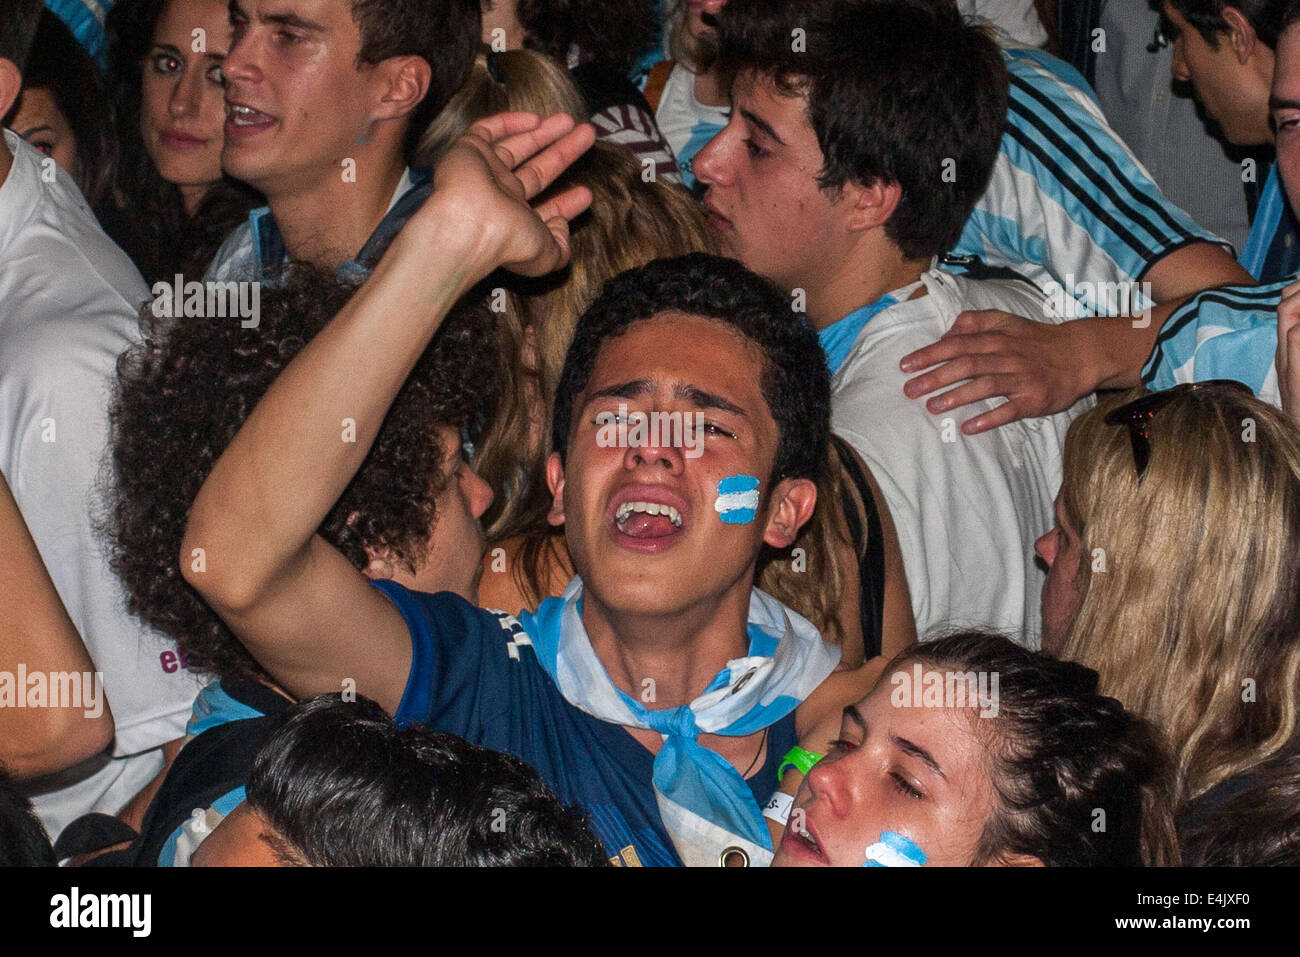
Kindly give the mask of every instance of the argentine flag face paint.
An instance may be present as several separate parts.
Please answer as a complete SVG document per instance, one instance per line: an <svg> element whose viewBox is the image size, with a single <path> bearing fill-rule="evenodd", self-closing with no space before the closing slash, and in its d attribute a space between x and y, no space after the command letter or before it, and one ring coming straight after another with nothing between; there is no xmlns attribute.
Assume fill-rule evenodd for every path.
<svg viewBox="0 0 1300 957"><path fill-rule="evenodd" d="M886 831L881 834L879 842L866 847L864 867L922 867L927 861L927 856L915 843L905 836L891 831Z"/></svg>
<svg viewBox="0 0 1300 957"><path fill-rule="evenodd" d="M715 508L723 522L729 524L746 524L754 521L759 503L759 480L755 477L739 474L722 479L718 484L718 496L715 502Z"/></svg>

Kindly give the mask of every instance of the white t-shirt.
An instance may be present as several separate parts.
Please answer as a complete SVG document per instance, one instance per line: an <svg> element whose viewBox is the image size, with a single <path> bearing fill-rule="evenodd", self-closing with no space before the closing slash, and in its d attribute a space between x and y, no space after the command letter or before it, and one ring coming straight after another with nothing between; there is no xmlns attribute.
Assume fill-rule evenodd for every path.
<svg viewBox="0 0 1300 957"><path fill-rule="evenodd" d="M974 437L960 431L961 422L1004 401L996 398L936 416L921 401L904 396L905 375L898 369L901 356L936 341L965 309L996 309L1059 323L1047 310L1043 296L1030 285L1012 280L977 281L932 269L921 278L929 294L887 308L868 320L832 383L832 428L859 452L880 485L898 533L919 636L922 640L958 627L1000 630L1031 649L1040 647L1042 573L1034 563L1033 543L1054 525L1053 503L1061 481L1064 440L1070 421L1095 402L1089 396L1064 413L1017 422Z"/></svg>
<svg viewBox="0 0 1300 957"><path fill-rule="evenodd" d="M661 132L673 151L686 186L694 189L693 157L728 123L729 110L727 106L715 106L702 103L694 95L695 74L678 62L673 68L664 84L655 118Z"/></svg>
<svg viewBox="0 0 1300 957"><path fill-rule="evenodd" d="M138 339L137 309L150 295L136 268L103 232L68 175L9 130L3 134L15 161L0 190L0 465L59 594L102 677L117 728L110 761L102 757L40 783L33 803L53 839L70 820L93 809L115 814L162 767L161 744L181 736L200 683L178 666L173 643L145 627L125 609L123 588L106 563L106 548L92 530L93 517L104 512L98 482L107 441L107 413L118 355Z"/></svg>
<svg viewBox="0 0 1300 957"><path fill-rule="evenodd" d="M1042 49L1048 41L1047 32L1038 16L1034 0L958 0L957 7L963 14L980 18L991 22L1017 42L1029 46Z"/></svg>

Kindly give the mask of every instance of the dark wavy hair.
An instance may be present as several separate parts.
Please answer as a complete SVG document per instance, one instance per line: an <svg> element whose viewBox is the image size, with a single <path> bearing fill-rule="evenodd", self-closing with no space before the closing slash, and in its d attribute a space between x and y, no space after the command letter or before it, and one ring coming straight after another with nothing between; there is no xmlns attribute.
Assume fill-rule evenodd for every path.
<svg viewBox="0 0 1300 957"><path fill-rule="evenodd" d="M819 479L825 466L830 426L830 392L828 368L816 334L803 315L792 312L789 299L773 286L733 260L702 252L660 260L621 273L606 284L601 294L578 321L556 388L552 421L552 448L564 456L570 435L575 401L587 386L601 346L625 332L635 323L672 310L721 322L753 345L763 356L761 390L779 430L778 447L768 488L789 477Z"/></svg>
<svg viewBox="0 0 1300 957"><path fill-rule="evenodd" d="M571 46L576 45L582 53L594 57L596 61L626 73L630 71L643 48L653 39L657 26L655 10L651 0L518 0L517 16L527 35L526 46L545 53L564 65Z"/></svg>
<svg viewBox="0 0 1300 957"><path fill-rule="evenodd" d="M112 114L98 69L84 48L58 16L45 9L41 16L23 75L23 90L40 89L47 91L68 124L76 141L76 153L80 169L77 184L90 207L98 208L112 179L116 167L117 144L113 129ZM21 105L21 96L4 120L3 125L8 126Z"/></svg>
<svg viewBox="0 0 1300 957"><path fill-rule="evenodd" d="M5 15L0 18L0 57L10 61L23 70L38 27L38 23L43 10L42 0L10 0L6 4Z"/></svg>
<svg viewBox="0 0 1300 957"><path fill-rule="evenodd" d="M1184 863L1190 866L1300 866L1300 742L1293 742L1286 750L1247 772L1220 785L1223 792L1232 791L1231 796L1199 816L1199 820L1185 825L1181 816L1179 834Z"/></svg>
<svg viewBox="0 0 1300 957"><path fill-rule="evenodd" d="M287 711L256 756L247 787L247 803L272 827L280 855L286 863L311 866L460 867L543 866L608 866L608 857L579 811L562 805L534 769L519 759L419 725L399 729L377 704L363 697L345 703L337 693L310 698Z"/></svg>
<svg viewBox="0 0 1300 957"><path fill-rule="evenodd" d="M1229 25L1222 12L1229 7L1238 10L1251 25L1262 42L1271 49L1276 49L1278 38L1285 28L1300 16L1294 0L1202 0L1168 0L1169 6L1178 12L1194 28L1213 49L1217 49L1221 36L1229 31ZM1166 29L1170 26L1165 18L1162 23ZM1152 3L1153 8L1159 9L1159 5Z"/></svg>
<svg viewBox="0 0 1300 957"><path fill-rule="evenodd" d="M115 183L115 201L103 203L100 218L108 235L127 253L150 285L159 280L171 281L177 272L194 279L202 277L225 238L265 201L255 189L226 176L210 189L192 218L186 215L179 187L163 179L148 152L140 132L142 101L142 64L153 43L155 30L167 0L131 0L117 3L107 17L109 94L116 111L115 124L120 156Z"/></svg>
<svg viewBox="0 0 1300 957"><path fill-rule="evenodd" d="M423 100L412 112L404 147L407 161L412 162L425 129L469 77L481 37L481 10L479 0L350 0L352 18L359 28L362 42L359 58L361 64L373 65L395 56L418 55L430 64L432 72L430 86Z"/></svg>
<svg viewBox="0 0 1300 957"><path fill-rule="evenodd" d="M836 189L851 181L867 185L879 180L901 186L901 200L886 224L886 233L908 259L940 255L952 248L990 179L1005 126L1009 79L999 48L986 29L967 23L953 4L902 0L731 0L718 16L718 66L728 79L747 71L772 81L783 95L807 95L807 114L825 161L817 180L822 189ZM795 29L805 31L802 48L791 40Z"/></svg>
<svg viewBox="0 0 1300 957"><path fill-rule="evenodd" d="M110 411L112 482L106 521L112 565L125 584L130 610L176 641L190 668L220 677L260 677L265 674L221 620L184 579L177 560L190 507L213 466L276 377L347 302L356 288L333 275L294 265L283 288L262 288L259 326L246 330L239 319L157 319L146 306L142 321L148 339L119 358L117 392ZM436 517L435 500L456 470L437 434L436 427L472 428L494 408L500 364L487 344L494 341L480 306L461 305L452 311L400 390L363 464L323 522L318 532L360 570L369 565L369 552L386 553L413 572L425 561L430 530Z"/></svg>
<svg viewBox="0 0 1300 957"><path fill-rule="evenodd" d="M977 847L974 866L982 866L1013 855L1032 855L1048 866L1125 866L1178 864L1178 852L1173 823L1171 761L1158 730L1114 699L1097 694L1098 674L1087 667L1026 650L997 634L966 632L921 644L896 657L885 673L918 662L925 668L998 676L996 717L971 719L988 743L995 805Z"/></svg>

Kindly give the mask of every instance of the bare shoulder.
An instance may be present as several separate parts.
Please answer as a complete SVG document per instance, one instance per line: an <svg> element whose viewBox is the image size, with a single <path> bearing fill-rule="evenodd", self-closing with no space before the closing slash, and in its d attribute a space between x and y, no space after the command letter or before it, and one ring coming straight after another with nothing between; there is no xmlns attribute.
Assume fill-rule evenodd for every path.
<svg viewBox="0 0 1300 957"><path fill-rule="evenodd" d="M501 609L513 613L523 610L535 611L541 599L561 595L574 573L568 551L562 536L549 536L543 548L539 563L539 569L543 594L536 597L528 586L523 564L526 540L523 535L497 542L485 552L478 592L478 603L481 607Z"/></svg>

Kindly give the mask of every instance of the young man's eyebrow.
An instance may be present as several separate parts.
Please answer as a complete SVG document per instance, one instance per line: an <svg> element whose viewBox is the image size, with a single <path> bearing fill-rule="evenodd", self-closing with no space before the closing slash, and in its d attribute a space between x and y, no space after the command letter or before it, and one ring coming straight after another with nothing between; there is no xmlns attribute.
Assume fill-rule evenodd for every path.
<svg viewBox="0 0 1300 957"><path fill-rule="evenodd" d="M946 776L938 764L928 751L916 744L906 739L891 735L891 740L893 744L906 754L919 759L941 778L946 781Z"/></svg>
<svg viewBox="0 0 1300 957"><path fill-rule="evenodd" d="M744 410L733 403L715 394L691 385L677 385L674 389L674 398L680 400L687 400L699 408L716 409L747 418L747 414Z"/></svg>
<svg viewBox="0 0 1300 957"><path fill-rule="evenodd" d="M1289 98L1283 98L1270 96L1268 104L1270 111L1282 109L1300 109L1300 100Z"/></svg>
<svg viewBox="0 0 1300 957"><path fill-rule="evenodd" d="M326 28L324 24L309 20L293 13L284 13L261 14L258 19L262 22L292 27L312 32L323 32Z"/></svg>
<svg viewBox="0 0 1300 957"><path fill-rule="evenodd" d="M591 393L587 400L587 404L602 398L633 398L653 391L653 385L649 379L638 379L609 386Z"/></svg>
<svg viewBox="0 0 1300 957"><path fill-rule="evenodd" d="M750 110L742 108L740 112L748 122L757 128L765 135L780 145L786 145L771 126L764 120L759 117Z"/></svg>
<svg viewBox="0 0 1300 957"><path fill-rule="evenodd" d="M855 705L848 705L843 710L843 718L855 723L863 733L865 735L867 728L865 719Z"/></svg>

